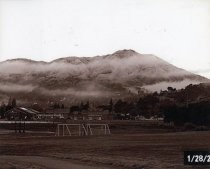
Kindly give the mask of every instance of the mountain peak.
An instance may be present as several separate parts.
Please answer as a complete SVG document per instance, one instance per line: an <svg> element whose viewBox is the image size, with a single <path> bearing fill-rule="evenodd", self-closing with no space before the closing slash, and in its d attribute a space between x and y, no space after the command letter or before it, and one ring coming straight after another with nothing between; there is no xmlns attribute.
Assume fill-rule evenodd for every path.
<svg viewBox="0 0 210 169"><path fill-rule="evenodd" d="M128 58L133 56L140 55L140 54L133 50L129 49L125 49L123 50L119 50L113 53L113 54L108 55L104 56L109 59L121 59Z"/></svg>
<svg viewBox="0 0 210 169"><path fill-rule="evenodd" d="M113 55L133 55L140 54L135 51L131 49L122 49L124 50L119 50L113 53Z"/></svg>

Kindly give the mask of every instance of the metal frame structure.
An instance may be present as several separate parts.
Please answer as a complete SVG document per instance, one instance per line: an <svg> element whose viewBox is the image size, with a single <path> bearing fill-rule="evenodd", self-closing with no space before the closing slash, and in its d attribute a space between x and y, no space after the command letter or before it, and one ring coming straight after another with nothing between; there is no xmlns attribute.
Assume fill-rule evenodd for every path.
<svg viewBox="0 0 210 169"><path fill-rule="evenodd" d="M109 127L109 125L107 124L87 124L87 128L88 134L93 135L94 135L92 128L94 126L101 126L102 127L101 130L103 131L104 129L104 135L112 134L111 133Z"/></svg>
<svg viewBox="0 0 210 169"><path fill-rule="evenodd" d="M55 135L57 136L72 136L72 134L70 126L78 126L78 135L80 136L84 135L88 135L88 133L86 129L83 124L58 124L56 130ZM68 134L68 135L65 134L65 129L67 130ZM60 129L61 127L61 131L60 133Z"/></svg>
<svg viewBox="0 0 210 169"><path fill-rule="evenodd" d="M87 125L81 124L58 124L56 129L55 136L72 136L71 127L72 126L78 126L78 135L81 136L93 135L97 135L97 134L93 132L94 126L101 126L101 131L104 131L103 135L107 135L111 134L110 129L108 124L85 124ZM67 131L68 134L64 134L67 133L64 131Z"/></svg>

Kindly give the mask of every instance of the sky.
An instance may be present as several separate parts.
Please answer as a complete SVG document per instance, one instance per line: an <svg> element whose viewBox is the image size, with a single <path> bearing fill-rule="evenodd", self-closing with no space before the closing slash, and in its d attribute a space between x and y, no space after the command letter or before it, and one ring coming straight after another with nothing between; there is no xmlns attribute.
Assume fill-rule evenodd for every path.
<svg viewBox="0 0 210 169"><path fill-rule="evenodd" d="M61 57L76 56L92 56L108 54L124 49L132 49L143 54L153 54L179 67L204 76L210 78L210 0L87 0L0 0L0 61L15 58L27 58L35 60L39 60L50 61Z"/></svg>

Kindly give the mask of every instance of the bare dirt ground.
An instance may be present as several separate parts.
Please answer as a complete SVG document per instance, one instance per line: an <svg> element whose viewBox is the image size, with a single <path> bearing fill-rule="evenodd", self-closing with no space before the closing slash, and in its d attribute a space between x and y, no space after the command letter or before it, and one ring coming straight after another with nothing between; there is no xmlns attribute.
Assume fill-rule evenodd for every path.
<svg viewBox="0 0 210 169"><path fill-rule="evenodd" d="M174 132L158 132L146 133L137 131L127 132L122 130L119 133L115 131L112 135L108 136L59 137L51 136L40 136L25 134L21 135L7 134L0 135L0 168L5 169L24 169L28 168L33 169L62 169L62 165L66 168L71 169L71 166L78 164L79 169L89 169L90 165L98 166L94 169L112 168L139 169L179 169L198 168L200 167L184 166L183 163L183 150L205 150L210 149L210 131ZM61 164L61 166L53 165L53 161ZM210 166L206 167L203 166L199 168L210 168Z"/></svg>
<svg viewBox="0 0 210 169"><path fill-rule="evenodd" d="M1 164L0 168L3 169L107 169L109 168L98 166L96 167L88 165L80 164L76 164L66 160L57 159L55 158L46 157L34 156L26 156L28 157L22 156L1 156L0 155L1 159L0 165Z"/></svg>

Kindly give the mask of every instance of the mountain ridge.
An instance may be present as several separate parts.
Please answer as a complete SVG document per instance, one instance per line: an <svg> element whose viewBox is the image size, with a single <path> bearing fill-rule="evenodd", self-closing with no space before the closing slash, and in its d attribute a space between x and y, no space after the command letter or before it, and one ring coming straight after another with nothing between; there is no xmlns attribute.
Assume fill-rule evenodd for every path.
<svg viewBox="0 0 210 169"><path fill-rule="evenodd" d="M150 90L151 86L165 83L169 83L166 85L175 84L173 83L179 84L183 83L185 85L192 83L193 84L200 83L208 80L208 79L181 69L167 62L152 54L140 54L133 50L121 50L113 53L113 54L91 57L68 57L55 59L49 62L36 61L21 58L19 59L8 60L0 63L0 99L5 95L17 93L24 93L29 94L33 93L38 98L43 96L50 97L63 96L71 98L76 98L93 97L97 98L116 97L126 97L129 95L137 94L145 89ZM145 87L149 85L149 88Z"/></svg>
<svg viewBox="0 0 210 169"><path fill-rule="evenodd" d="M119 50L111 54L102 55L98 55L90 57L86 56L71 56L63 57L55 59L54 59L50 61L35 60L26 58L22 57L24 58L19 58L9 59L2 61L0 61L0 63L9 62L16 62L16 61L32 63L37 63L41 62L46 63L51 63L56 62L61 60L76 59L83 59L100 58L98 57L107 58L117 58L121 59L127 57L129 57L133 55L153 55L153 56L159 58L160 60L160 58L156 56L152 54L141 54L131 49L122 49L124 50Z"/></svg>

